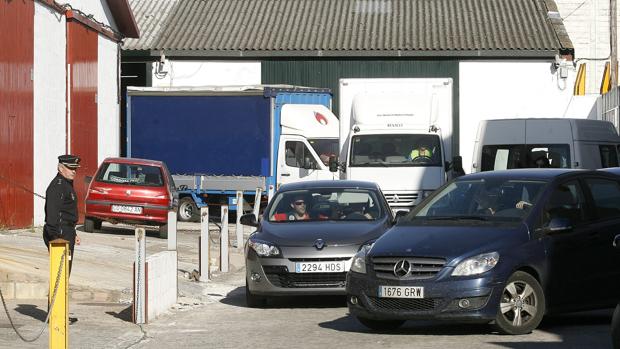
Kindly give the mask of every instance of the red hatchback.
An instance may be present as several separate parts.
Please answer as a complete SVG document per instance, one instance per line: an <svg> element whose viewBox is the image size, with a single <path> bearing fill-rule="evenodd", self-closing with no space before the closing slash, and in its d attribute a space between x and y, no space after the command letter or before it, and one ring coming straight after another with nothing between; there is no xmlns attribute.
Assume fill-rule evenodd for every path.
<svg viewBox="0 0 620 349"><path fill-rule="evenodd" d="M89 233L101 228L102 222L153 225L159 226L159 235L163 238L167 237L167 214L169 210L176 209L177 197L175 186L172 178L165 164L159 161L129 158L107 158L102 163L90 183L86 198L86 215L84 223L84 230Z"/></svg>

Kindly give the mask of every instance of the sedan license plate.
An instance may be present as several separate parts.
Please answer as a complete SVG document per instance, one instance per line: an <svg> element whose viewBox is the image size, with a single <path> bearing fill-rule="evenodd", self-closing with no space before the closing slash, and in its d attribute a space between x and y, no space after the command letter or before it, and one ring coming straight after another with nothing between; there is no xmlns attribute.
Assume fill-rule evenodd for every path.
<svg viewBox="0 0 620 349"><path fill-rule="evenodd" d="M332 273L345 272L345 261L339 262L308 262L296 263L295 273Z"/></svg>
<svg viewBox="0 0 620 349"><path fill-rule="evenodd" d="M111 210L113 212L120 213L137 214L141 214L142 212L142 207L136 206L115 205L112 205Z"/></svg>
<svg viewBox="0 0 620 349"><path fill-rule="evenodd" d="M408 286L379 286L378 293L378 298L424 298L424 287Z"/></svg>

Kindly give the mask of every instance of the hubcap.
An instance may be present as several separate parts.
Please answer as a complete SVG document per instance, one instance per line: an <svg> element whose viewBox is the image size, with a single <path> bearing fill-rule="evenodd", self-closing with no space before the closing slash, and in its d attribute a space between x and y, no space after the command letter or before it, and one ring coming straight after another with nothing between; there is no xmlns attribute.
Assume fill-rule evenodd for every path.
<svg viewBox="0 0 620 349"><path fill-rule="evenodd" d="M538 311L537 307L538 301L533 289L530 285L523 281L516 281L507 285L503 292L500 304L500 310L505 320L509 322L514 326L519 327L525 325L535 317Z"/></svg>
<svg viewBox="0 0 620 349"><path fill-rule="evenodd" d="M188 219L192 217L193 211L192 205L187 203L183 203L181 207L180 211L182 214L184 219Z"/></svg>

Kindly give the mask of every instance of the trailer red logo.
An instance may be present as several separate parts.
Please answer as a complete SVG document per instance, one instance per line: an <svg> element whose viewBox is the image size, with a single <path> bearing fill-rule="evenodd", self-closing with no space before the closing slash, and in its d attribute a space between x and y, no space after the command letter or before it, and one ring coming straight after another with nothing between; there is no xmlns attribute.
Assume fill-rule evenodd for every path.
<svg viewBox="0 0 620 349"><path fill-rule="evenodd" d="M314 112L315 117L318 122L322 125L327 125L328 123L328 121L326 117L320 113L318 112Z"/></svg>

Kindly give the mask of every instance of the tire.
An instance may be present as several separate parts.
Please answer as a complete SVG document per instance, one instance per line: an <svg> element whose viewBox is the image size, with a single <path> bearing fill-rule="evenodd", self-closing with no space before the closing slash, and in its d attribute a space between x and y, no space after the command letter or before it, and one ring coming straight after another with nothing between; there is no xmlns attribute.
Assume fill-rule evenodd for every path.
<svg viewBox="0 0 620 349"><path fill-rule="evenodd" d="M516 271L508 280L502 292L495 321L495 326L500 333L514 335L519 335L531 333L541 322L545 312L545 298L542 288L537 280L529 274L521 271Z"/></svg>
<svg viewBox="0 0 620 349"><path fill-rule="evenodd" d="M83 230L88 233L92 233L94 232L96 228L95 227L96 224L94 219L87 217L84 220L83 226ZM102 224L99 224L99 228L101 225Z"/></svg>
<svg viewBox="0 0 620 349"><path fill-rule="evenodd" d="M246 280L246 286L245 293L246 303L247 307L252 308L261 308L265 306L267 302L265 297L261 297L251 293L249 289L247 279Z"/></svg>
<svg viewBox="0 0 620 349"><path fill-rule="evenodd" d="M615 349L620 349L620 303L618 303L613 314L611 326L612 339L613 347Z"/></svg>
<svg viewBox="0 0 620 349"><path fill-rule="evenodd" d="M97 219L93 219L94 223L94 229L96 230L100 230L102 226L102 221Z"/></svg>
<svg viewBox="0 0 620 349"><path fill-rule="evenodd" d="M361 317L357 317L358 321L365 326L373 330L378 331L385 331L394 330L400 327L406 320L379 320L369 319Z"/></svg>
<svg viewBox="0 0 620 349"><path fill-rule="evenodd" d="M167 239L168 237L168 224L165 224L159 227L159 238L163 239Z"/></svg>
<svg viewBox="0 0 620 349"><path fill-rule="evenodd" d="M191 197L184 197L179 201L178 212L177 216L179 221L184 222L189 222L197 220L199 216L199 211L194 201Z"/></svg>

